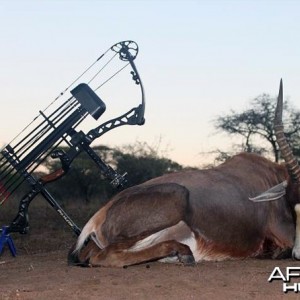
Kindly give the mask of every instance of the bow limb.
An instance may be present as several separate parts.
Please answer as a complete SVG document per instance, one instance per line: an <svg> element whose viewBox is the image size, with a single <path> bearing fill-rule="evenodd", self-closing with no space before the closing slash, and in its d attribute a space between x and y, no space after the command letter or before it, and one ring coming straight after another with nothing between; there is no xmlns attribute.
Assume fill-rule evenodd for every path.
<svg viewBox="0 0 300 300"><path fill-rule="evenodd" d="M114 119L112 119L89 131L87 137L90 143L95 139L114 128L119 127L125 125L143 125L145 122L144 116L145 110L145 94L143 85L141 79L134 61L138 53L138 46L135 42L131 41L122 41L112 46L110 49L120 55L119 56L120 60L126 61L130 64L132 71L130 72L133 80L136 84L140 86L141 92L141 104L133 108L126 113Z"/></svg>
<svg viewBox="0 0 300 300"><path fill-rule="evenodd" d="M140 77L134 62L133 60L129 60L129 62L133 70L132 76L133 74L133 79L135 80L136 84L140 85L141 92L142 102L138 107L137 124L139 125L143 125L145 122L144 114L145 112L145 94L144 89L141 78Z"/></svg>

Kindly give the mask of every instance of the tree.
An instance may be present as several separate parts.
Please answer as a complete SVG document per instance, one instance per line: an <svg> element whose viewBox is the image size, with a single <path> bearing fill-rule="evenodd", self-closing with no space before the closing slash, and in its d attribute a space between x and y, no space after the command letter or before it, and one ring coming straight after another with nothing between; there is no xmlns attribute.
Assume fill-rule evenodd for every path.
<svg viewBox="0 0 300 300"><path fill-rule="evenodd" d="M115 151L113 155L117 165L117 169L120 174L127 173L127 178L130 186L136 185L146 181L152 178L160 176L166 173L174 172L182 169L181 165L163 156L160 156L157 149L148 145L147 143L136 142L134 145L129 145L125 146L120 149Z"/></svg>
<svg viewBox="0 0 300 300"><path fill-rule="evenodd" d="M230 134L243 137L243 141L244 151L251 152L263 153L271 151L273 154L276 162L279 162L279 151L274 132L273 125L276 103L276 99L271 98L269 94L263 94L250 101L251 108L240 113L233 111L228 115L224 116L219 116L215 121L215 126L217 129L225 131ZM293 109L286 100L284 104L285 115L284 118L285 134L296 156L300 156L300 112ZM266 147L262 144L269 145L266 149Z"/></svg>
<svg viewBox="0 0 300 300"><path fill-rule="evenodd" d="M89 157L85 152L81 152L70 165L70 169L65 176L54 182L48 185L50 190L56 197L58 197L63 200L66 199L78 200L79 199L85 202L90 202L97 198L101 202L105 202L114 193L114 189L110 186L108 181L104 177L97 166ZM110 151L112 151L109 147L103 146L97 146L92 148L107 164ZM59 159L48 158L45 164L50 173L60 168L61 164ZM67 152L67 148L62 147L61 149Z"/></svg>
<svg viewBox="0 0 300 300"><path fill-rule="evenodd" d="M168 172L173 172L182 169L182 166L177 163L159 155L158 150L150 146L146 143L137 142L136 144L124 146L118 149L111 148L106 146L97 146L92 148L102 159L106 163L116 170L120 174L128 173L126 177L128 181L127 187L135 185ZM103 177L95 163L89 158L87 154L83 152L72 162L70 170L65 176L49 185L51 192L56 196L62 199L84 199L85 202L89 202L97 198L99 201L104 202L119 190L112 187L107 179ZM51 173L60 168L60 160L49 158L45 165ZM61 149L67 151L66 149Z"/></svg>

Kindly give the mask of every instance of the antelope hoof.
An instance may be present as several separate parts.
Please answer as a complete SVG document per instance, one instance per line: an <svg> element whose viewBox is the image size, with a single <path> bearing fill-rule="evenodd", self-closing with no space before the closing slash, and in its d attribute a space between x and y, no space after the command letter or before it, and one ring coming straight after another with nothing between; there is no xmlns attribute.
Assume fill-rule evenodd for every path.
<svg viewBox="0 0 300 300"><path fill-rule="evenodd" d="M85 268L92 267L92 265L90 263L88 258L86 261L82 262L77 264L77 266L84 267Z"/></svg>
<svg viewBox="0 0 300 300"><path fill-rule="evenodd" d="M277 254L271 257L277 260L285 259L289 259L293 257L293 252L291 248L286 248L288 249L283 250Z"/></svg>
<svg viewBox="0 0 300 300"><path fill-rule="evenodd" d="M292 258L296 260L300 260L300 248L299 247L295 248L294 246L292 253Z"/></svg>
<svg viewBox="0 0 300 300"><path fill-rule="evenodd" d="M195 260L193 255L178 255L179 260L182 264L183 263L184 266L195 266L196 264Z"/></svg>

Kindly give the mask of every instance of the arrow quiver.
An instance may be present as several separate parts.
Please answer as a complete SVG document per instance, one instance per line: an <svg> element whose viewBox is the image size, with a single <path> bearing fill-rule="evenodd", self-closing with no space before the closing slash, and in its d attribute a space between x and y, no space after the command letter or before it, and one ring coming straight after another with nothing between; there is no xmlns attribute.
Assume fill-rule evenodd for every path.
<svg viewBox="0 0 300 300"><path fill-rule="evenodd" d="M126 176L119 174L101 159L91 147L93 141L112 129L125 125L144 125L145 100L143 86L134 61L138 53L138 45L132 41L123 41L114 45L107 50L56 98L46 109L42 111L8 144L0 152L0 206L15 193L22 184L30 187L30 191L21 198L17 215L10 225L5 227L5 238L12 232L27 233L29 229L28 216L28 208L32 200L39 194L56 210L78 236L81 232L80 228L75 224L46 188L47 183L57 180L67 173L73 160L82 152L86 152L99 168L100 172L108 179L115 188L126 187ZM89 116L96 120L102 116L106 109L106 105L102 100L98 93L101 87L128 66L131 67L131 79L140 87L141 95L141 103L120 116L107 121L86 133L78 129L81 123ZM96 82L96 77L116 58L125 65L100 84ZM49 157L60 160L61 167L52 173L41 177L38 176L39 167ZM83 76L87 77L88 72L90 78L83 83L78 83ZM112 55L99 67L98 63L103 61L108 54ZM64 99L69 89L71 95ZM61 150L59 146L64 146L65 150Z"/></svg>

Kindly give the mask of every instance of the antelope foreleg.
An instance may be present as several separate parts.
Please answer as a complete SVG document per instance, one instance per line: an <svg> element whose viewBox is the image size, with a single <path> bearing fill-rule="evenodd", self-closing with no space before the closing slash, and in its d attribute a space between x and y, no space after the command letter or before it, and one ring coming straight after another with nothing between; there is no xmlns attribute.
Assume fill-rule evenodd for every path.
<svg viewBox="0 0 300 300"><path fill-rule="evenodd" d="M295 206L296 220L296 224L295 239L294 246L292 251L292 255L294 259L300 260L300 204L296 204Z"/></svg>
<svg viewBox="0 0 300 300"><path fill-rule="evenodd" d="M117 244L115 245L111 245L102 250L99 250L98 253L91 251L89 259L89 264L92 266L119 267L129 266L146 262L153 261L163 258L171 256L177 256L180 262L186 265L193 265L195 262L193 255L189 247L185 245L174 240L162 242L145 249L138 251L130 251L121 247Z"/></svg>

